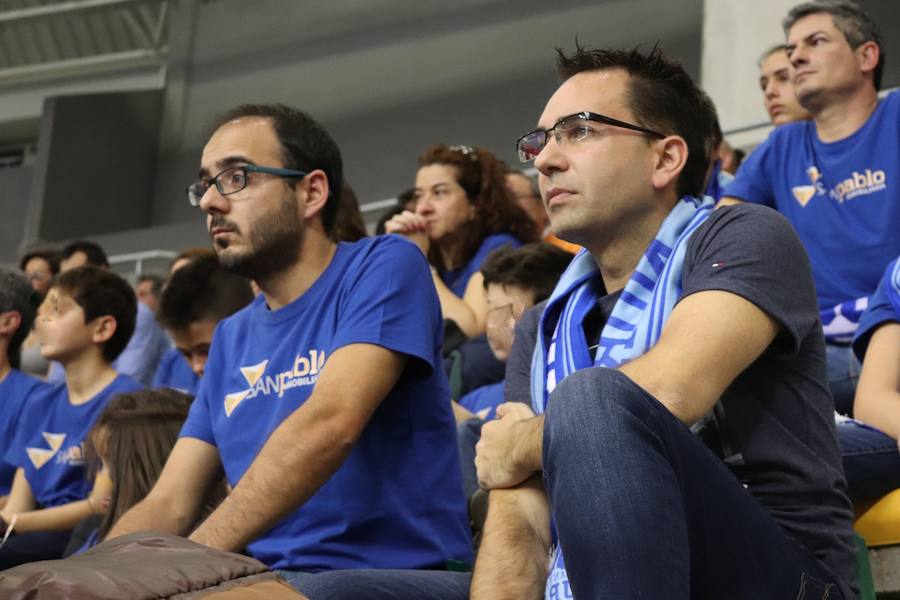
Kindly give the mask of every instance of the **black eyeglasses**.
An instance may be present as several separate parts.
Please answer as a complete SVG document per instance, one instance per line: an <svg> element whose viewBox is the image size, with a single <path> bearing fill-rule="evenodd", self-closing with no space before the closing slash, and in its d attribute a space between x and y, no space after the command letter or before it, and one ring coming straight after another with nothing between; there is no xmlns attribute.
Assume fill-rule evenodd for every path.
<svg viewBox="0 0 900 600"><path fill-rule="evenodd" d="M241 165L225 169L212 178L199 180L186 188L186 192L189 203L196 207L200 205L200 201L211 185L215 185L219 193L224 196L235 193L245 188L248 183L248 172L263 173L286 178L301 178L307 176L307 172L275 167L265 167L253 165Z"/></svg>
<svg viewBox="0 0 900 600"><path fill-rule="evenodd" d="M558 120L554 126L549 129L537 129L526 134L519 138L517 142L517 151L520 162L528 162L534 160L546 145L552 135L558 144L563 145L578 143L588 137L594 130L587 125L588 120L608 125L637 131L661 139L665 138L665 134L599 114L585 111L564 117Z"/></svg>

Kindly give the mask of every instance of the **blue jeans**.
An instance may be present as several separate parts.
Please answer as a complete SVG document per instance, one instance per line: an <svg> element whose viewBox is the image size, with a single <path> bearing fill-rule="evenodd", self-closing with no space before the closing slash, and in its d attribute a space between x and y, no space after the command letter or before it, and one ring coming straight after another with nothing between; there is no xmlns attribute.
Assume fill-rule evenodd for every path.
<svg viewBox="0 0 900 600"><path fill-rule="evenodd" d="M568 376L553 392L546 415L543 443L544 476L574 598L580 600L641 598L649 600L836 599L850 600L856 596L804 547L784 534L780 526L713 453L659 402L618 371L591 367Z"/></svg>
<svg viewBox="0 0 900 600"><path fill-rule="evenodd" d="M853 416L853 402L861 368L860 364L852 350L851 345L842 345L830 343L826 343L826 361L829 386L834 400L836 411L844 415Z"/></svg>
<svg viewBox="0 0 900 600"><path fill-rule="evenodd" d="M892 491L900 487L900 454L896 440L876 429L858 422L842 422L837 425L837 432L848 489L848 495L854 505L863 505L875 502Z"/></svg>
<svg viewBox="0 0 900 600"><path fill-rule="evenodd" d="M70 538L71 532L45 531L34 532L14 535L10 536L0 551L0 571L20 565L38 561L59 559L63 557L63 553Z"/></svg>
<svg viewBox="0 0 900 600"><path fill-rule="evenodd" d="M307 596L311 600L453 600L468 600L471 577L470 573L443 571L374 569L349 569L314 573L281 570L277 572L283 577L296 589Z"/></svg>

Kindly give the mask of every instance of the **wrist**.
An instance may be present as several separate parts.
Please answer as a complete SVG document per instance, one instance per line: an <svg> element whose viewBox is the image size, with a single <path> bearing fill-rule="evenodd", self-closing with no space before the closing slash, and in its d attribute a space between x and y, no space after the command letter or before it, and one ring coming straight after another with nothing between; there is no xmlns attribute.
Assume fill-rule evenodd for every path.
<svg viewBox="0 0 900 600"><path fill-rule="evenodd" d="M516 443L513 449L512 456L514 463L519 469L530 473L542 471L543 417L535 417L518 422L516 426Z"/></svg>

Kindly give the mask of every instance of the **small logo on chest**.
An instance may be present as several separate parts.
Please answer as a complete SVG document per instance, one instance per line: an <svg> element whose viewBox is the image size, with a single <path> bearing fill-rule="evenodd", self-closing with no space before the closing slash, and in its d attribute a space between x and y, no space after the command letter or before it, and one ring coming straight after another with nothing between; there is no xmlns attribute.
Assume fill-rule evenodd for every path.
<svg viewBox="0 0 900 600"><path fill-rule="evenodd" d="M239 404L245 400L254 398L259 395L283 397L285 392L292 388L314 385L327 357L323 351L314 349L305 354L299 354L295 357L292 368L284 371L266 374L269 363L268 359L256 364L240 368L241 374L247 383L248 388L238 392L227 394L224 400L224 406L226 417L230 417Z"/></svg>

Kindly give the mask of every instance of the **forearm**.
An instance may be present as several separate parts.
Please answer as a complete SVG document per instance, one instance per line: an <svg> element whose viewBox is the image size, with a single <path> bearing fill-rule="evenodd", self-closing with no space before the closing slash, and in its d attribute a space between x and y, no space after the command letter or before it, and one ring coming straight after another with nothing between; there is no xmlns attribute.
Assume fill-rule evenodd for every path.
<svg viewBox="0 0 900 600"><path fill-rule="evenodd" d="M319 420L313 412L300 409L277 428L234 489L204 523L189 537L193 540L218 549L234 551L244 547L309 499L330 477L339 467L349 454L355 441L355 436L348 436L338 419Z"/></svg>
<svg viewBox="0 0 900 600"><path fill-rule="evenodd" d="M107 535L105 540L140 531L154 531L179 535L185 535L196 520L196 515L179 514L173 510L173 504L164 498L155 497L151 494L127 511L115 524Z"/></svg>
<svg viewBox="0 0 900 600"><path fill-rule="evenodd" d="M472 578L471 595L472 600L535 599L543 598L546 583L550 537L550 513L549 504L540 482L540 476L536 476L516 488L495 490L490 493L490 503L482 541Z"/></svg>
<svg viewBox="0 0 900 600"><path fill-rule="evenodd" d="M854 417L896 439L900 439L900 392L889 389L880 389L868 390L864 387L859 387L854 408Z"/></svg>
<svg viewBox="0 0 900 600"><path fill-rule="evenodd" d="M542 468L544 415L540 415L533 418L525 420L517 424L518 431L517 442L513 449L513 460L523 470L531 472L540 472Z"/></svg>
<svg viewBox="0 0 900 600"><path fill-rule="evenodd" d="M82 500L55 507L24 512L16 514L15 532L19 534L40 531L67 531L73 529L79 521L95 513L94 509L88 500ZM7 523L12 518L12 514L3 515Z"/></svg>
<svg viewBox="0 0 900 600"><path fill-rule="evenodd" d="M441 307L443 318L454 321L469 338L483 334L485 329L483 319L479 319L472 307L448 288L435 272L432 276L439 299Z"/></svg>

